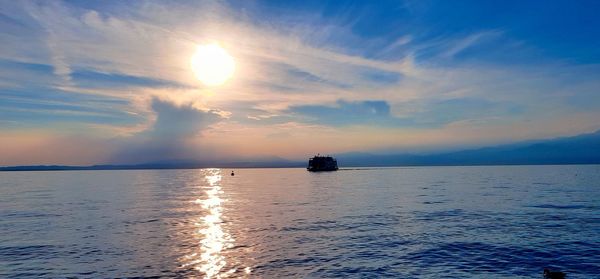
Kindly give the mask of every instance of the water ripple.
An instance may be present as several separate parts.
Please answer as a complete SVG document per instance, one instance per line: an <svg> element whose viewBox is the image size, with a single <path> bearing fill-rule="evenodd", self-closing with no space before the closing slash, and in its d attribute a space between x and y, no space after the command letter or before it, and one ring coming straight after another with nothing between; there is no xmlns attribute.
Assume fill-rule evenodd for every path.
<svg viewBox="0 0 600 279"><path fill-rule="evenodd" d="M597 278L600 262L600 166L520 166L516 167L381 168L364 171L349 170L331 173L313 174L301 169L236 169L236 176L222 175L231 171L220 169L35 173L3 173L0 183L0 278L46 277L51 278L434 278L541 278L544 267L565 271L569 278Z"/></svg>

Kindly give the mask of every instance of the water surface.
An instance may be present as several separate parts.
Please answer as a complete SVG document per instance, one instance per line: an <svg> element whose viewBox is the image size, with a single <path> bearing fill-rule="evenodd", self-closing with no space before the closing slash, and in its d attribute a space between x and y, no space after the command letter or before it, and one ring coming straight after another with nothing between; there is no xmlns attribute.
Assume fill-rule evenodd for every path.
<svg viewBox="0 0 600 279"><path fill-rule="evenodd" d="M597 278L600 272L600 165L582 166L425 167L342 170L328 173L310 173L302 169L238 169L232 178L228 169L36 172L0 172L0 277L74 277L85 278L112 277L200 277L217 278L238 277L261 278L303 277L316 278L336 277L381 278L540 278L543 267L550 267L567 272L570 278Z"/></svg>

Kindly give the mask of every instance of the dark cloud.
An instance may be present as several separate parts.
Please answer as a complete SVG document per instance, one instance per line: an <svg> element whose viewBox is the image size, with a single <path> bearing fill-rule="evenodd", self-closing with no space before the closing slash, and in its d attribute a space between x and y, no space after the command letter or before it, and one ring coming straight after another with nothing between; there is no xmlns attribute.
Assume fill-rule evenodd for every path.
<svg viewBox="0 0 600 279"><path fill-rule="evenodd" d="M423 103L411 102L397 104L395 108L407 117L398 117L391 114L389 102L380 100L352 101L338 100L334 106L315 105L293 106L288 109L287 113L294 115L304 122L335 126L352 125L366 125L406 127L440 127L456 121L479 119L494 117L505 117L519 114L524 111L523 107L513 103L503 102L495 102L482 99L468 98L458 98L447 100Z"/></svg>
<svg viewBox="0 0 600 279"><path fill-rule="evenodd" d="M88 70L79 70L71 73L70 76L75 84L83 88L116 88L139 87L148 87L155 88L168 87L172 88L176 87L181 88L186 88L186 86L177 82L158 79L140 76L136 76L116 73L104 73Z"/></svg>
<svg viewBox="0 0 600 279"><path fill-rule="evenodd" d="M205 111L197 109L190 104L186 104L178 106L170 102L160 100L155 98L152 101L151 107L157 116L156 121L153 127L148 133L154 137L165 138L170 138L174 139L191 136L203 130L208 126L217 122L221 119L221 116L214 111Z"/></svg>
<svg viewBox="0 0 600 279"><path fill-rule="evenodd" d="M385 101L379 100L359 101L353 102L342 100L338 100L335 106L309 105L301 106L294 106L290 107L288 112L296 115L305 121L328 125L341 125L364 124L386 124L395 120L390 114L390 105Z"/></svg>
<svg viewBox="0 0 600 279"><path fill-rule="evenodd" d="M209 126L216 123L222 119L220 115L214 111L210 110L206 111L195 108L191 104L177 105L170 102L154 98L151 104L151 108L156 114L156 120L151 128L119 143L121 147L114 157L112 161L116 163L141 163L155 161L160 161L178 159L195 159L202 160L203 155L207 155L206 150L202 150L188 141L199 135Z"/></svg>
<svg viewBox="0 0 600 279"><path fill-rule="evenodd" d="M397 83L401 80L402 76L402 75L396 72L385 71L376 69L369 68L364 70L363 70L361 74L365 79L379 84L393 84Z"/></svg>
<svg viewBox="0 0 600 279"><path fill-rule="evenodd" d="M267 64L279 73L284 73L286 80L285 85L277 84L273 84L268 87L274 90L281 90L285 92L292 92L297 91L304 92L307 83L325 85L343 89L348 89L352 87L348 84L323 77L305 70L299 68L290 64L284 63L276 62Z"/></svg>

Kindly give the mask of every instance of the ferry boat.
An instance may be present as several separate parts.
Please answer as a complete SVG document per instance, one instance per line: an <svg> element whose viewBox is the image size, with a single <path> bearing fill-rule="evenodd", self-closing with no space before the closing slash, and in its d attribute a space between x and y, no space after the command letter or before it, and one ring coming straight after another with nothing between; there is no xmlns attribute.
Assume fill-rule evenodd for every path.
<svg viewBox="0 0 600 279"><path fill-rule="evenodd" d="M311 158L309 160L307 170L312 172L325 171L334 171L338 170L337 160L330 156L322 156L318 155Z"/></svg>

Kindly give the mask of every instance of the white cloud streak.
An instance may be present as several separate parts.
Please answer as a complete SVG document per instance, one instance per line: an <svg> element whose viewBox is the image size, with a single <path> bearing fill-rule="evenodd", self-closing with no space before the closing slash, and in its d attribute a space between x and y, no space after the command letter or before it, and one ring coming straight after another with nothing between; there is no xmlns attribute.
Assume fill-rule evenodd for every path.
<svg viewBox="0 0 600 279"><path fill-rule="evenodd" d="M317 28L309 23L292 26L275 22L257 22L217 2L195 4L191 7L157 2L142 2L123 4L133 6L125 12L87 10L60 2L16 2L6 6L1 12L17 15L23 26L11 25L14 30L30 30L19 34L8 32L0 35L5 44L0 48L0 59L52 65L56 80L45 81L49 87L75 94L116 98L129 102L128 112L145 117L146 121L132 125L89 123L88 127L112 132L114 137L133 136L151 128L156 115L150 107L152 99L166 100L179 106L189 105L201 111L214 111L222 116L222 121L209 127L204 137L185 139L198 145L256 155L269 151L258 148L268 142L273 148L270 155L296 156L309 150L287 151L286 142L302 142L316 133L328 135L315 139L335 142L350 137L354 141L335 151L402 146L409 148L424 145L453 145L508 141L569 133L580 133L600 128L593 120L600 113L592 111L579 112L580 107L568 105L567 101L586 92L596 92L600 88L599 65L575 65L557 61L546 61L537 65L519 65L469 62L448 64L447 60L488 39L500 40L507 35L498 30L486 30L465 36L420 42L411 34L406 34L378 51L382 57L402 50L399 60L376 59L341 49L338 42L327 44L329 39L347 31L345 26L329 22ZM419 113L427 113L435 101L474 98L495 102L511 103L524 107L520 114L501 117L476 116L437 127L398 127L372 128L372 137L359 132L363 127L340 128L308 125L292 120L283 124L267 124L272 117L284 115L290 106L325 104L333 104L341 98L349 101L382 100L390 103L394 116L406 118ZM218 41L236 58L237 70L233 79L220 88L204 88L194 77L189 67L189 60L197 44ZM86 71L164 81L173 84L159 88L150 86L91 88L75 82L72 75L80 71ZM370 72L391 73L399 77L396 81L384 81L368 77ZM14 78L9 78L10 73L2 73L0 87L14 86ZM436 49L436 54L426 59L420 55L423 49ZM253 150L240 150L244 141L253 143ZM587 96L594 107L600 104L599 97ZM240 101L250 105L248 112L239 109ZM254 125L238 122L239 118L255 120ZM18 81L21 86L34 77L27 76ZM527 125L539 125L545 129L526 129ZM494 139L489 138L490 130L503 132L494 132ZM370 46L368 39L364 39L364 46Z"/></svg>

